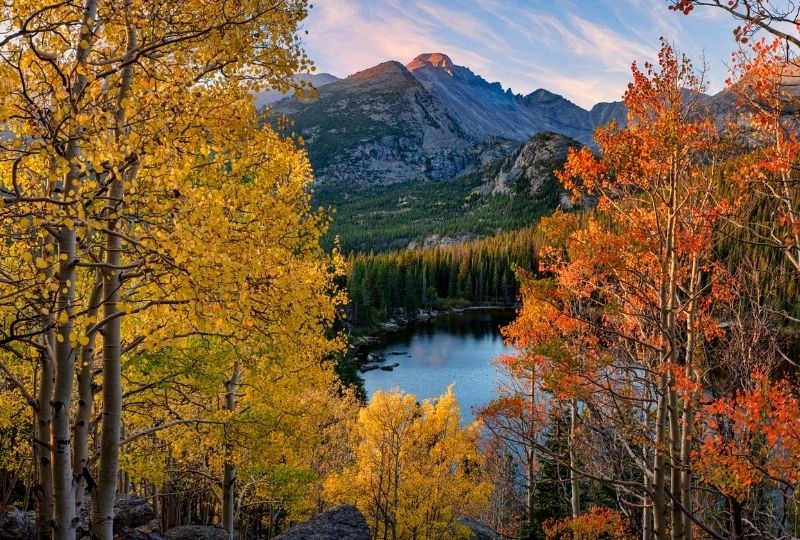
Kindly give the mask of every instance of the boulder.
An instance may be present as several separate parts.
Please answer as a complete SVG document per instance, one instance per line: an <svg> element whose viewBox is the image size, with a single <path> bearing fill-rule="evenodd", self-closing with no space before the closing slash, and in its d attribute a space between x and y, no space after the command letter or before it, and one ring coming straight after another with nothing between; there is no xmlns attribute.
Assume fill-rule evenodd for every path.
<svg viewBox="0 0 800 540"><path fill-rule="evenodd" d="M375 336L361 336L352 339L352 343L356 348L379 343L379 338Z"/></svg>
<svg viewBox="0 0 800 540"><path fill-rule="evenodd" d="M13 505L8 505L0 504L0 540L35 540L36 536L35 526L29 515Z"/></svg>
<svg viewBox="0 0 800 540"><path fill-rule="evenodd" d="M380 326L384 331L391 332L395 332L401 329L400 325L393 321L389 321L384 323L380 324Z"/></svg>
<svg viewBox="0 0 800 540"><path fill-rule="evenodd" d="M118 494L114 506L114 532L127 528L135 529L140 527L152 525L155 520L155 513L153 507L146 498L139 496Z"/></svg>
<svg viewBox="0 0 800 540"><path fill-rule="evenodd" d="M138 529L127 527L122 527L118 530L115 530L114 536L114 540L163 540L161 536L157 534L151 533Z"/></svg>
<svg viewBox="0 0 800 540"><path fill-rule="evenodd" d="M380 368L380 366L375 364L366 364L359 367L359 371L362 373L366 373L366 372L375 370Z"/></svg>
<svg viewBox="0 0 800 540"><path fill-rule="evenodd" d="M228 540L228 536L225 530L217 527L194 525L187 525L172 528L167 531L163 537L167 540Z"/></svg>
<svg viewBox="0 0 800 540"><path fill-rule="evenodd" d="M115 535L125 529L127 535L134 534L127 529L139 529L142 533L153 534L159 539L161 531L161 523L155 516L154 510L147 498L137 495L117 494L114 505L114 518L113 531ZM92 503L91 499L87 499L82 508L76 538L89 538L89 525ZM125 536L133 540L137 540L132 536Z"/></svg>
<svg viewBox="0 0 800 540"><path fill-rule="evenodd" d="M386 371L393 371L394 368L399 367L400 364L395 362L394 364L384 366L380 366L380 369Z"/></svg>
<svg viewBox="0 0 800 540"><path fill-rule="evenodd" d="M315 517L309 521L295 526L276 538L276 540L370 540L371 536L365 518L357 508L351 505L343 505Z"/></svg>

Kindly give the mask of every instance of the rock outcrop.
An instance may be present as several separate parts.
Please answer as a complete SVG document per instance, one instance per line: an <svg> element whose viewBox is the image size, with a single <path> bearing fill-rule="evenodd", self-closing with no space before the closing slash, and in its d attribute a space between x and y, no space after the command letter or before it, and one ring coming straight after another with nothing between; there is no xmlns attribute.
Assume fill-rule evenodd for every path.
<svg viewBox="0 0 800 540"><path fill-rule="evenodd" d="M118 494L114 504L114 522L113 529L115 537L119 536L119 540L157 540L161 538L161 522L156 518L154 509L147 498L135 495ZM87 500L86 504L82 506L81 514L76 536L76 538L89 538L89 521L91 513L91 500Z"/></svg>
<svg viewBox="0 0 800 540"><path fill-rule="evenodd" d="M350 505L344 505L319 515L307 522L294 526L275 540L370 540L371 536L365 518L358 509Z"/></svg>
<svg viewBox="0 0 800 540"><path fill-rule="evenodd" d="M559 134L546 132L536 135L519 147L503 161L497 174L489 178L480 189L481 192L494 194L514 192L535 195L544 188L555 189L560 189L552 171L561 168L566 160L568 149L580 147L580 143L568 137Z"/></svg>

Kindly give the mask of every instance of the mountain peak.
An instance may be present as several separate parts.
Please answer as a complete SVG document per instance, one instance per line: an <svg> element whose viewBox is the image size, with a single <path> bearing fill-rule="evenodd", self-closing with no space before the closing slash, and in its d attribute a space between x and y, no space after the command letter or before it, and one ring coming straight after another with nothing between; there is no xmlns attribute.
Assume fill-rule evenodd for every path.
<svg viewBox="0 0 800 540"><path fill-rule="evenodd" d="M424 53L419 55L406 66L410 71L429 66L437 68L441 68L449 72L453 69L454 65L451 59L446 54L435 52L433 53Z"/></svg>
<svg viewBox="0 0 800 540"><path fill-rule="evenodd" d="M379 77L392 76L411 77L411 76L407 69L400 63L396 61L387 61L349 76L348 79L352 81L365 80Z"/></svg>

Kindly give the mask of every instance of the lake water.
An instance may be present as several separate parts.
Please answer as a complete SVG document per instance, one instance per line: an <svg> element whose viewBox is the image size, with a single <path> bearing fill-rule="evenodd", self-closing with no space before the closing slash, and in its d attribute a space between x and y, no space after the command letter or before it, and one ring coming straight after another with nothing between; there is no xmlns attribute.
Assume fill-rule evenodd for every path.
<svg viewBox="0 0 800 540"><path fill-rule="evenodd" d="M512 320L514 316L513 310L476 310L444 316L432 322L415 324L396 332L386 334L380 344L371 347L366 351L386 355L386 360L382 365L398 362L400 366L391 371L374 370L361 374L369 397L378 389L387 391L396 388L416 395L419 400L440 396L450 384L455 384L455 393L461 406L462 418L466 423L472 421L474 408L483 406L496 397L495 388L500 374L492 364L492 358L514 351L503 343L498 329ZM392 355L392 351L403 354Z"/></svg>

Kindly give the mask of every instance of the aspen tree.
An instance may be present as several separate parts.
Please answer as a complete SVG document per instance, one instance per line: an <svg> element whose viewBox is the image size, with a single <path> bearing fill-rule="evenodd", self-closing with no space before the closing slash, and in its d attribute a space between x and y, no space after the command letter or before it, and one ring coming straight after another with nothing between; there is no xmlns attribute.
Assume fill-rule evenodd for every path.
<svg viewBox="0 0 800 540"><path fill-rule="evenodd" d="M87 403L92 399L92 348L102 345L99 365L103 373L101 451L93 489L92 535L110 540L118 469L122 405L121 368L124 353L187 333L215 331L207 315L231 305L233 293L212 294L201 273L232 258L222 244L204 246L217 260L191 266L195 237L179 229L182 209L194 190L243 183L242 168L214 161L237 153L235 146L260 137L250 92L266 87L288 90L293 74L310 66L295 33L308 8L305 1L276 2L256 0L236 3L85 0L81 3L14 2L3 9L0 124L5 128L0 150L4 261L21 253L32 253L8 273L4 268L3 287L8 309L2 344L14 354L39 358L44 377L36 391L16 384L38 415L39 536L49 538L49 522L55 538L74 538L85 480L92 472L86 467ZM270 151L287 151L293 164L261 152L261 168L284 164L295 170L258 195L265 198L295 196L297 204L282 205L294 215L275 218L275 228L299 221L308 208L304 191L310 168L292 145L268 144ZM157 315L127 339L124 320L169 306L184 306L192 316L179 324L164 326ZM237 322L274 321L288 313L271 313L268 307L248 302ZM73 422L76 359L81 355L79 420ZM230 287L248 276L229 270L218 284ZM252 282L264 287L266 272Z"/></svg>

